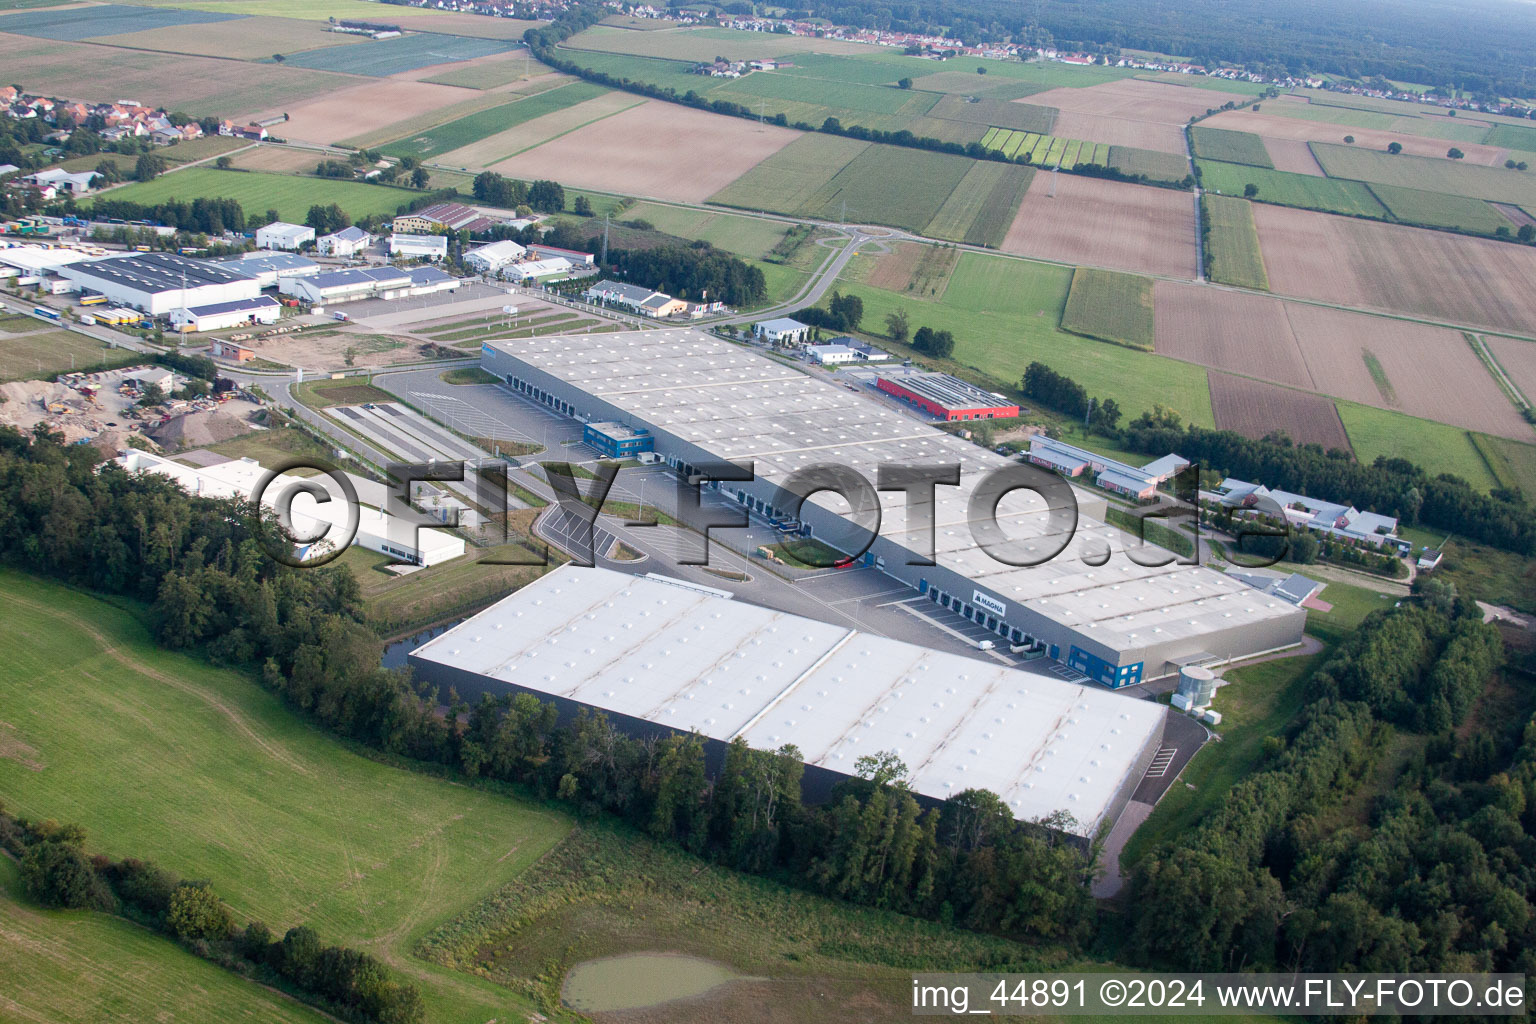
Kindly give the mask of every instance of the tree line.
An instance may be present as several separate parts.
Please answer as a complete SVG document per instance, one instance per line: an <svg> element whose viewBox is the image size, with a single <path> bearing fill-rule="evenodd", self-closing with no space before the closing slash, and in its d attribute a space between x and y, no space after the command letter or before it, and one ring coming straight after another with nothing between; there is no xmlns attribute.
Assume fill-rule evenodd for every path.
<svg viewBox="0 0 1536 1024"><path fill-rule="evenodd" d="M151 863L132 858L117 861L84 852L85 832L81 827L48 821L34 822L8 814L0 804L0 846L18 859L27 895L44 906L119 914L173 939L194 954L244 976L278 987L357 1024L418 1024L425 1019L425 1007L417 987L394 979L386 967L372 955L343 946L324 946L314 929L298 924L276 939L266 924L254 920L241 927L208 882L181 880Z"/></svg>
<svg viewBox="0 0 1536 1024"><path fill-rule="evenodd" d="M1498 632L1458 605L1449 614L1421 605L1375 613L1326 660L1306 686L1301 713L1285 734L1267 740L1261 769L1236 786L1202 821L1141 860L1132 875L1127 953L1137 962L1200 970L1368 971L1508 971L1529 973L1536 960L1536 722L1507 729L1492 721L1471 732L1453 732L1502 661ZM1374 798L1357 824L1341 808L1387 757L1395 729L1429 733L1386 792Z"/></svg>
<svg viewBox="0 0 1536 1024"><path fill-rule="evenodd" d="M710 779L700 736L638 738L621 733L604 714L585 714L561 726L552 706L526 695L468 705L454 699L446 717L437 713L439 695L380 665L381 642L364 622L359 585L344 566L292 570L264 555L247 509L236 501L188 496L166 477L127 474L88 446L66 445L53 433L0 428L0 558L19 567L106 593L147 601L153 635L163 647L200 651L216 663L253 669L264 686L337 735L385 753L517 785L586 814L609 813L650 834L715 862L825 895L974 928L1076 943L1091 934L1095 911L1087 886L1094 859L1081 843L1066 837L1071 818L1019 823L996 795L970 790L940 804L920 801L905 783L905 767L888 755L860 762L862 776L839 785L830 804L808 805L800 799L798 751L731 747L718 778Z"/></svg>

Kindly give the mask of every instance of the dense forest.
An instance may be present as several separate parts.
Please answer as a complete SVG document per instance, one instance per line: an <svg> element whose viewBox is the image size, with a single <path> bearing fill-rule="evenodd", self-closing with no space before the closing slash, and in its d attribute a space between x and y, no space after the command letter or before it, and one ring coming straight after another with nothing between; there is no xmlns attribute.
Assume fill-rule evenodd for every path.
<svg viewBox="0 0 1536 1024"><path fill-rule="evenodd" d="M1536 22L1526 5L1506 0L1358 0L1348 5L1319 0L1184 0L1175 3L1139 4L1116 0L1017 3L1006 0L815 0L804 10L838 24L923 32L944 31L967 44L1013 40L1072 49L1130 48L1192 58L1204 64L1224 62L1258 70L1339 74L1354 78L1380 77L1435 86L1455 86L1469 91L1528 96L1536 84Z"/></svg>
<svg viewBox="0 0 1536 1024"><path fill-rule="evenodd" d="M1259 770L1233 788L1212 814L1136 864L1129 901L1130 956L1145 963L1190 969L1402 972L1421 971L1536 971L1536 723L1489 713L1472 728L1456 729L1502 662L1498 632L1480 621L1474 608L1405 607L1376 614L1339 646L1308 682L1301 713L1284 735L1270 738ZM1355 795L1382 775L1378 794ZM1520 677L1511 686L1529 687L1529 677Z"/></svg>
<svg viewBox="0 0 1536 1024"><path fill-rule="evenodd" d="M702 742L694 735L647 741L626 736L601 714L558 726L553 706L526 695L438 712L437 698L414 689L407 674L380 667L380 638L365 625L358 583L344 567L292 570L265 556L249 511L233 501L190 497L165 477L126 474L90 446L64 445L56 435L0 429L0 560L33 572L148 602L154 636L167 648L199 651L218 663L249 669L293 707L339 735L391 755L520 785L541 798L561 801L584 814L613 814L640 830L711 860L826 895L973 928L1075 943L1092 934L1095 910L1088 888L1091 853L1063 835L1067 820L1019 824L997 795L968 790L937 806L921 804L904 783L905 767L888 755L861 759L861 777L843 784L826 805L800 802L800 754L791 747L769 752L733 746L717 779L708 778Z"/></svg>

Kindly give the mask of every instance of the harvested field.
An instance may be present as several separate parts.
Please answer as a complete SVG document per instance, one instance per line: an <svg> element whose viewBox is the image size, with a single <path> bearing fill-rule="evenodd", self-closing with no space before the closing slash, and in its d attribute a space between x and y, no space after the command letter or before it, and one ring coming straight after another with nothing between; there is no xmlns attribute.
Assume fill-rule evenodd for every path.
<svg viewBox="0 0 1536 1024"><path fill-rule="evenodd" d="M1346 218L1255 203L1253 214L1272 291L1347 305L1409 313L1464 324L1528 333L1536 332L1536 297L1529 284L1536 279L1536 249L1403 226Z"/></svg>
<svg viewBox="0 0 1536 1024"><path fill-rule="evenodd" d="M927 247L917 242L900 242L888 253L879 255L871 261L871 268L863 279L864 283L877 288L898 292L905 291L912 280L914 272Z"/></svg>
<svg viewBox="0 0 1536 1024"><path fill-rule="evenodd" d="M1390 142L1399 142L1403 147L1403 153L1444 159L1448 146L1444 141L1387 130L1353 126L1325 121L1316 121L1268 113L1238 110L1222 112L1200 123L1205 126L1255 133L1266 138L1298 141L1336 143L1342 144L1345 135L1353 136L1357 148L1384 152ZM1459 146L1466 154L1465 163L1501 166L1505 157L1502 148L1467 143Z"/></svg>
<svg viewBox="0 0 1536 1024"><path fill-rule="evenodd" d="M1263 142L1274 168L1280 171L1318 176L1324 176L1322 168L1317 162L1307 142L1298 140L1271 138L1264 138Z"/></svg>
<svg viewBox="0 0 1536 1024"><path fill-rule="evenodd" d="M1208 374L1213 412L1218 429L1231 430L1251 439L1261 439L1272 433L1282 433L1297 444L1319 444L1326 450L1336 449L1351 450L1351 445L1334 401L1322 396L1214 371Z"/></svg>
<svg viewBox="0 0 1536 1024"><path fill-rule="evenodd" d="M464 12L439 11L428 7L431 16L428 20L411 23L405 27L413 29L429 29L435 33L470 36L479 38L509 40L521 43L526 30L547 23L513 18L491 17Z"/></svg>
<svg viewBox="0 0 1536 1024"><path fill-rule="evenodd" d="M518 125L604 95L608 90L601 86L582 81L576 81L525 97L509 96L509 102L434 127L422 133L398 140L384 148L391 154L431 158L455 150L464 150L489 137L506 132ZM517 149L497 148L494 158L475 163L459 162L459 166L477 166L515 153Z"/></svg>
<svg viewBox="0 0 1536 1024"><path fill-rule="evenodd" d="M566 185L618 191L678 201L701 202L798 137L798 132L651 100L595 124L581 128L495 166L499 172L524 178L554 177ZM679 165L678 153L689 154L685 165Z"/></svg>
<svg viewBox="0 0 1536 1024"><path fill-rule="evenodd" d="M130 96L146 104L184 111L195 116L245 117L258 110L284 109L355 83L354 78L290 67L252 64L202 57L127 50L87 43L54 42L0 33L0 64L5 67L7 80L22 82L28 90L62 98L99 102L102 95ZM89 76L81 76L80 68L91 68Z"/></svg>
<svg viewBox="0 0 1536 1024"><path fill-rule="evenodd" d="M328 144L378 131L390 125L417 117L456 110L462 104L488 106L502 101L500 97L463 89L420 82L367 80L303 104L287 109L291 119L279 128L284 137L321 144ZM267 113L276 116L286 111L273 109Z"/></svg>
<svg viewBox="0 0 1536 1024"><path fill-rule="evenodd" d="M1517 228L1528 224L1536 226L1536 218L1521 208L1509 204L1495 203L1489 204L1506 218L1510 224Z"/></svg>
<svg viewBox="0 0 1536 1024"><path fill-rule="evenodd" d="M1046 134L1052 133L1056 112L1053 108L983 98L972 102L959 95L944 95L927 113L927 117L959 121Z"/></svg>
<svg viewBox="0 0 1536 1024"><path fill-rule="evenodd" d="M578 81L550 92L537 94L510 106L500 107L472 116L472 123L486 117L500 116L505 118L507 127L490 135L442 154L437 161L448 166L479 168L496 164L562 136L645 103L640 97L620 91L601 92L594 97L565 105L557 102L568 89L577 89L575 96L602 88ZM408 153L418 136L387 147L391 152ZM520 115L539 110L545 111L523 120ZM440 127L445 132L461 123L457 121ZM440 130L425 133L429 139Z"/></svg>
<svg viewBox="0 0 1536 1024"><path fill-rule="evenodd" d="M1508 377L1527 401L1536 404L1536 342L1490 336L1484 336L1484 342Z"/></svg>
<svg viewBox="0 0 1536 1024"><path fill-rule="evenodd" d="M101 34L92 37L91 41L119 47L250 60L269 58L273 53L290 54L329 47L352 45L366 41L364 37L326 31L325 23L308 20L268 17L249 17L214 21L111 35Z"/></svg>
<svg viewBox="0 0 1536 1024"><path fill-rule="evenodd" d="M421 32L382 40L368 40L357 46L310 51L288 57L287 65L382 78L401 73L506 52L517 47L510 41Z"/></svg>
<svg viewBox="0 0 1536 1024"><path fill-rule="evenodd" d="M1195 277L1196 268L1196 222L1193 197L1185 193L1080 176L1036 174L1001 247L1006 252L1080 264L1170 276ZM1051 178L1056 177L1056 196L1050 196Z"/></svg>
<svg viewBox="0 0 1536 1024"><path fill-rule="evenodd" d="M1273 297L1159 280L1154 287L1156 353L1207 367L1307 389L1317 389L1318 383L1308 369L1291 326L1284 303Z"/></svg>
<svg viewBox="0 0 1536 1024"><path fill-rule="evenodd" d="M1062 110L1057 113L1053 129L1056 135L1118 146L1149 150L1182 157L1185 151L1182 127L1178 125L1077 111ZM1052 91L1080 92L1088 90L1069 89Z"/></svg>
<svg viewBox="0 0 1536 1024"><path fill-rule="evenodd" d="M1239 93L1229 93L1207 89L1196 90L1177 85L1128 78L1084 88L1058 88L1031 96L1029 103L1071 111L1183 126L1190 116L1205 114L1209 109L1221 107L1225 101L1245 102L1250 98Z"/></svg>
<svg viewBox="0 0 1536 1024"><path fill-rule="evenodd" d="M1324 391L1362 404L1395 409L1422 418L1525 441L1533 439L1533 428L1520 416L1460 331L1298 303L1287 303L1288 316L1309 371ZM1372 371L1373 360L1388 384L1384 389Z"/></svg>
<svg viewBox="0 0 1536 1024"><path fill-rule="evenodd" d="M1145 277L1104 270L1079 268L1075 271L1062 319L1063 330L1147 351L1153 351L1155 340L1153 282Z"/></svg>
<svg viewBox="0 0 1536 1024"><path fill-rule="evenodd" d="M238 169L261 172L288 173L312 172L322 156L313 150L297 149L282 145L263 144L251 147L232 157L233 165Z"/></svg>
<svg viewBox="0 0 1536 1024"><path fill-rule="evenodd" d="M484 90L495 89L520 92L531 91L523 87L513 90L504 90L506 86L525 81L532 83L540 78L569 79L562 74L550 71L541 63L528 59L525 66L525 53L520 50L462 62L419 79L437 84Z"/></svg>

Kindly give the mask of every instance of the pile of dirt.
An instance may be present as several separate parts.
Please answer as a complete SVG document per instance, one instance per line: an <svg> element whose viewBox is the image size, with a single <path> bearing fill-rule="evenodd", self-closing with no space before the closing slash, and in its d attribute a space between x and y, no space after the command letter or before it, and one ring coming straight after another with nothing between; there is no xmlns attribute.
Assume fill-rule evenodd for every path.
<svg viewBox="0 0 1536 1024"><path fill-rule="evenodd" d="M150 428L146 432L153 440L168 450L202 447L219 443L250 432L252 428L247 420L222 410L198 411L181 414Z"/></svg>
<svg viewBox="0 0 1536 1024"><path fill-rule="evenodd" d="M0 423L28 432L38 423L46 423L50 429L62 434L67 442L94 437L105 428L100 410L78 392L64 385L43 381L15 381L0 384Z"/></svg>

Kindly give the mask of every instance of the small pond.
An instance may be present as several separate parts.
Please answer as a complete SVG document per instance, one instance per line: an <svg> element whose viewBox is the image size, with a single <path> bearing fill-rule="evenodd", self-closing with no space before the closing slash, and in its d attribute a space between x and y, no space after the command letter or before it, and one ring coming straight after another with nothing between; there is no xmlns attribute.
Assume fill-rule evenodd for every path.
<svg viewBox="0 0 1536 1024"><path fill-rule="evenodd" d="M389 669L406 667L407 655L421 645L454 627L460 620L439 625L411 636L393 641L384 646L381 662L383 668Z"/></svg>
<svg viewBox="0 0 1536 1024"><path fill-rule="evenodd" d="M587 961L576 965L568 973L562 992L563 1001L570 1007L586 1012L616 1011L649 1007L702 994L726 982L740 977L725 965L701 958L678 954L643 953Z"/></svg>

